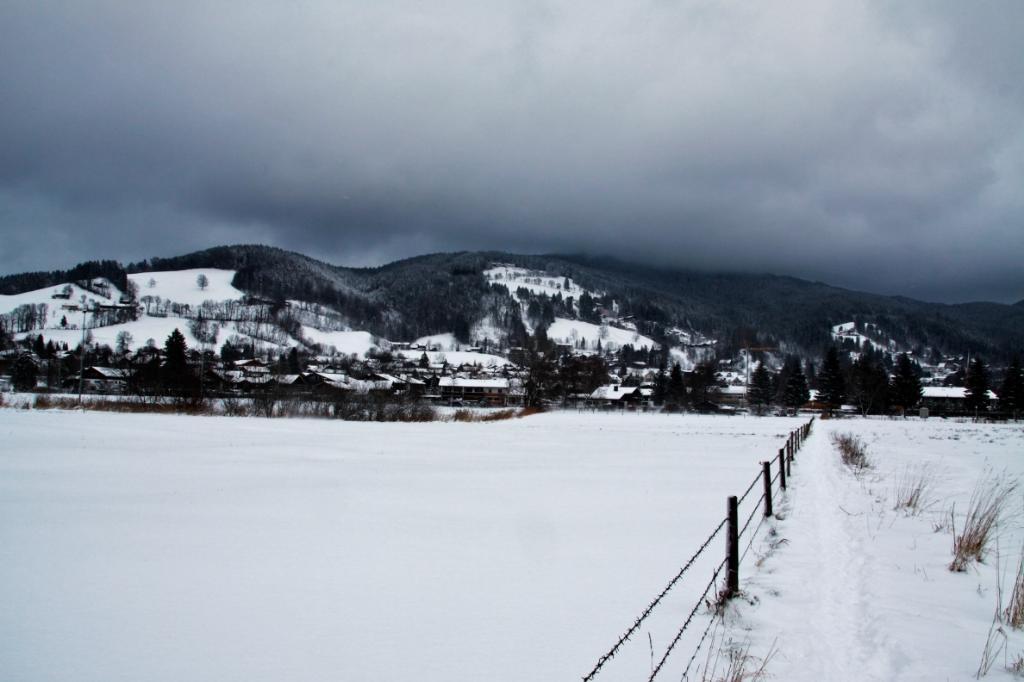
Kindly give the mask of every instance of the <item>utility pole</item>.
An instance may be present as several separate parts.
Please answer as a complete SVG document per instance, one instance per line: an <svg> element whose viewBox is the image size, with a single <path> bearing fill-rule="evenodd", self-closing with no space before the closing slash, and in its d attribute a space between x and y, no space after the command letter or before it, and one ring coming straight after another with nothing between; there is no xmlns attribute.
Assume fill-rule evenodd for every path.
<svg viewBox="0 0 1024 682"><path fill-rule="evenodd" d="M82 337L80 345L80 370L78 386L78 403L81 405L83 393L84 368L86 333L86 317L89 311L84 296L80 305L63 305L62 308L66 310L81 312L83 316L82 325Z"/></svg>

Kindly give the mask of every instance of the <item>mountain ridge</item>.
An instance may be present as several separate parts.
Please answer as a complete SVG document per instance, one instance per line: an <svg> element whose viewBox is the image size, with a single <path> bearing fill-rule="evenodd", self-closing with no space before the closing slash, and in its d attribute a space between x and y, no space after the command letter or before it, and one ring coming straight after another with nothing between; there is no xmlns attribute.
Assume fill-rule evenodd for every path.
<svg viewBox="0 0 1024 682"><path fill-rule="evenodd" d="M708 272L644 265L615 258L567 254L517 254L495 251L465 251L424 254L373 267L338 266L298 252L256 244L239 244L214 247L171 257L157 257L124 265L109 260L84 262L68 270L0 276L0 294L10 294L92 277L106 277L117 285L131 274L150 271L216 268L235 271L233 286L252 295L275 301L298 300L326 306L348 319L353 326L387 338L412 338L449 331L469 342L471 329L483 320L501 330L507 345L522 345L528 332L521 322L527 317L513 295L485 278L483 272L495 262L571 279L588 290L604 293L625 316L635 319L640 332L660 341L671 328L691 329L719 340L726 355L745 346L775 346L814 355L831 343L829 327L853 320L878 326L902 347L947 353L971 351L1008 357L1024 346L1024 301L1012 305L987 302L948 304L857 291L820 282L769 273ZM562 315L573 314L572 304L561 307Z"/></svg>

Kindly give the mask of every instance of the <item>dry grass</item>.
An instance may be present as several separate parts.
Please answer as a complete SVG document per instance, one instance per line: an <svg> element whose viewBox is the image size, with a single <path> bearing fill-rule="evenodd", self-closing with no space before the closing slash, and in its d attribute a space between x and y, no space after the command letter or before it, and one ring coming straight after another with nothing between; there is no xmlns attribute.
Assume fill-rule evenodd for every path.
<svg viewBox="0 0 1024 682"><path fill-rule="evenodd" d="M871 465L867 456L866 448L862 440L856 435L849 433L842 434L838 433L834 433L831 438L833 444L839 452L843 463L849 467L857 471L861 471L870 468Z"/></svg>
<svg viewBox="0 0 1024 682"><path fill-rule="evenodd" d="M518 409L508 409L482 414L470 410L462 409L458 410L453 413L450 420L456 422L490 422L507 420L517 418L521 418L537 414L543 411L541 408L533 407Z"/></svg>
<svg viewBox="0 0 1024 682"><path fill-rule="evenodd" d="M720 646L715 651L713 659L709 650L709 659L701 677L701 682L756 682L768 678L767 667L776 652L774 644L764 658L759 658L750 654L750 643L748 641L739 647L731 646Z"/></svg>
<svg viewBox="0 0 1024 682"><path fill-rule="evenodd" d="M911 516L917 516L925 511L935 503L931 494L934 482L934 476L928 464L906 466L896 483L894 494L895 501L894 510L901 510Z"/></svg>
<svg viewBox="0 0 1024 682"><path fill-rule="evenodd" d="M1009 603L1003 612L1004 622L1014 629L1020 629L1024 628L1024 550L1022 550L1011 594Z"/></svg>
<svg viewBox="0 0 1024 682"><path fill-rule="evenodd" d="M949 570L959 572L965 571L971 561L983 561L989 544L994 537L996 529L1004 513L1011 496L1017 489L1019 483L1003 474L984 477L975 487L961 533L957 534L954 526L953 560Z"/></svg>

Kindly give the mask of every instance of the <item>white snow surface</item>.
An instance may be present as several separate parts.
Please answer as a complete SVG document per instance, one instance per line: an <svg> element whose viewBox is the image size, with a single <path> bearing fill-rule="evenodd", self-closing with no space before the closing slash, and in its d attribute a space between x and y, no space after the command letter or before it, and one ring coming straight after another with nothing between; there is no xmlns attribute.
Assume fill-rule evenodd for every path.
<svg viewBox="0 0 1024 682"><path fill-rule="evenodd" d="M740 506L741 522L757 502L759 461L771 457L802 419L559 412L496 423L385 424L0 409L0 624L0 680L478 680L567 680L581 678L660 591L724 515L725 497L754 484L753 495ZM996 606L996 552L964 573L949 573L951 533L933 530L954 501L961 519L975 482L989 471L1024 476L1022 427L939 421L850 419L819 422L794 464L788 492L775 500L777 517L765 523L739 573L744 597L730 602L724 638L760 657L775 646L767 671L778 680L973 680ZM721 535L597 679L643 680L676 632L722 556ZM919 517L892 511L893 489L907 465L931 466L936 504ZM1005 602L1024 538L1019 493L998 533ZM835 430L861 435L875 467L859 477L843 467L827 438ZM710 615L702 608L658 679L678 679ZM1006 661L1024 651L1023 634L1006 627ZM1013 680L999 655L988 678Z"/></svg>
<svg viewBox="0 0 1024 682"><path fill-rule="evenodd" d="M449 365L457 367L464 364L473 364L485 367L499 367L511 364L506 358L488 353L465 351L434 351L412 350L400 350L397 355L410 360L419 361L425 351L431 364L440 364L446 361Z"/></svg>
<svg viewBox="0 0 1024 682"><path fill-rule="evenodd" d="M122 292L108 282L110 294L109 298L101 296L71 283L66 283L13 295L0 295L0 314L10 313L16 308L22 305L30 305L47 304L46 327L59 327L59 323L62 317L66 316L68 325L81 325L81 312L63 310L62 305L80 305L84 296L87 306L117 304ZM53 299L53 295L62 292L65 286L71 286L72 292L68 299Z"/></svg>
<svg viewBox="0 0 1024 682"><path fill-rule="evenodd" d="M412 343L430 349L444 351L454 350L459 344L453 333L443 333L418 338Z"/></svg>
<svg viewBox="0 0 1024 682"><path fill-rule="evenodd" d="M91 335L93 342L99 345L107 345L112 348L116 347L116 336L122 331L128 331L132 336L131 349L136 350L146 345L147 340L152 339L157 347L163 347L167 338L174 329L178 329L184 336L190 349L202 345L190 332L189 320L175 317L154 317L142 315L137 321L101 327L89 327L87 333ZM47 329L49 330L17 334L16 339L42 334L47 341L52 340L57 343L66 342L69 348L75 348L81 341L82 329ZM218 337L221 341L234 331L229 330L227 334L222 330Z"/></svg>
<svg viewBox="0 0 1024 682"><path fill-rule="evenodd" d="M483 272L484 277L494 284L501 284L507 287L512 295L519 299L515 292L521 287L526 289L533 293L552 297L557 294L578 299L586 290L582 288L572 279L510 265L496 265ZM596 292L590 291L591 295L598 296ZM568 279L568 287L564 286Z"/></svg>
<svg viewBox="0 0 1024 682"><path fill-rule="evenodd" d="M751 653L762 658L773 646L777 650L768 667L773 679L799 682L825 680L913 681L974 679L997 607L997 586L1002 579L1004 594L999 610L1007 605L1024 540L1022 495L1013 495L985 562L972 564L965 573L950 573L952 534L947 528L936 532L955 502L958 530L977 482L992 474L1020 480L1024 473L1024 429L1019 425L991 425L928 420L856 420L821 421L795 463L788 496L779 508L783 520L772 522L779 545L772 551L768 542L759 544L762 567L740 581L748 599L734 602L729 627L752 643ZM908 471L917 472L926 466L933 481L929 509L917 517L894 510L895 488ZM873 468L858 477L844 467L828 439L833 432L854 433L864 441ZM986 679L1018 679L1005 668L1024 652L1024 633L1002 626L1007 636L1005 652L998 654ZM998 646L1003 637L996 632L994 642Z"/></svg>
<svg viewBox="0 0 1024 682"><path fill-rule="evenodd" d="M377 346L373 336L367 331L325 331L306 326L302 326L303 336L309 340L327 347L334 346L339 353L348 354L354 354L360 357L365 356L369 351Z"/></svg>
<svg viewBox="0 0 1024 682"><path fill-rule="evenodd" d="M653 347L657 345L653 340L636 332L607 325L598 325L579 320L556 317L554 322L548 327L547 334L550 340L574 345L581 339L586 340L586 349L595 350L599 339L603 350L615 350L631 343L635 348Z"/></svg>
<svg viewBox="0 0 1024 682"><path fill-rule="evenodd" d="M237 271L208 268L174 271L145 272L127 275L129 279L137 284L139 297L152 296L182 304L197 306L208 300L218 301L242 299L246 294L230 285ZM207 288L201 289L197 283L199 274L204 274L208 280ZM151 280L155 282L153 287L148 286Z"/></svg>
<svg viewBox="0 0 1024 682"><path fill-rule="evenodd" d="M798 421L558 413L496 423L388 424L63 412L0 409L0 603L0 679L105 681L338 680L578 680L661 588L724 513L725 495L740 490ZM664 646L697 584L680 589L681 601L669 601L653 635ZM650 668L646 637L619 659L632 674Z"/></svg>

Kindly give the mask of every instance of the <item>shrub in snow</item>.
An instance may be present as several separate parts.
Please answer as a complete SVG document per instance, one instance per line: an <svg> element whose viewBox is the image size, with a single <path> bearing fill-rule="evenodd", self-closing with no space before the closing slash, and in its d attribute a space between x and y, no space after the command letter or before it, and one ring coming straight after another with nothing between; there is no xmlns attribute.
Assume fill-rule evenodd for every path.
<svg viewBox="0 0 1024 682"><path fill-rule="evenodd" d="M858 471L869 468L870 466L865 447L862 440L857 436L850 433L842 434L834 433L831 438L834 445L839 452L843 463L848 466Z"/></svg>
<svg viewBox="0 0 1024 682"><path fill-rule="evenodd" d="M961 533L957 535L953 519L954 529L953 560L950 565L950 571L963 572L972 560L982 561L1000 520L1011 497L1018 487L1018 482L1002 475L984 477L975 488L970 501L968 510Z"/></svg>

